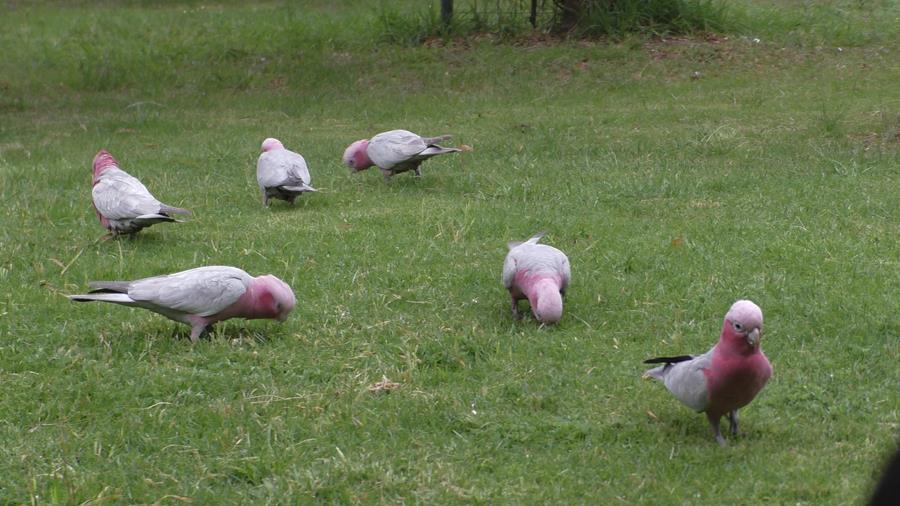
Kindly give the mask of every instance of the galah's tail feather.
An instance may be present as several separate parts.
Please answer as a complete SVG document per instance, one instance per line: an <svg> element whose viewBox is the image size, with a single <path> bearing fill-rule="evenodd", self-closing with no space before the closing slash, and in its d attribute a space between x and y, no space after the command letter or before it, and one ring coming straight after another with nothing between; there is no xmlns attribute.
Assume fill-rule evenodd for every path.
<svg viewBox="0 0 900 506"><path fill-rule="evenodd" d="M512 241L507 243L508 249L512 250L512 249L526 243L531 244L537 244L539 241L546 233L545 231L540 231L532 236L528 239L524 241Z"/></svg>
<svg viewBox="0 0 900 506"><path fill-rule="evenodd" d="M279 186L278 189L283 191L300 193L305 192L314 192L319 191L314 188L305 184L300 185L288 186Z"/></svg>
<svg viewBox="0 0 900 506"><path fill-rule="evenodd" d="M97 294L73 295L67 296L71 300L81 302L99 301L104 302L108 302L126 305L133 305L135 301L125 294L117 293L95 293Z"/></svg>
<svg viewBox="0 0 900 506"><path fill-rule="evenodd" d="M446 135L442 135L434 137L423 137L422 139L425 143L430 145L449 140L453 137L449 134L444 134Z"/></svg>
<svg viewBox="0 0 900 506"><path fill-rule="evenodd" d="M146 227L157 223L166 222L181 222L181 221L166 215L160 214L145 214L131 219L132 223L141 227Z"/></svg>
<svg viewBox="0 0 900 506"><path fill-rule="evenodd" d="M90 292L88 293L127 293L130 283L126 281L94 281L89 282Z"/></svg>
<svg viewBox="0 0 900 506"><path fill-rule="evenodd" d="M167 214L184 214L189 215L193 213L189 210L170 206L164 204L160 206L160 213Z"/></svg>
<svg viewBox="0 0 900 506"><path fill-rule="evenodd" d="M665 357L660 357L649 359L644 361L645 364L652 364L659 363L672 364L686 361L691 360L696 357L689 355L679 355L681 356Z"/></svg>
<svg viewBox="0 0 900 506"><path fill-rule="evenodd" d="M460 152L462 150L455 148L448 148L436 146L430 146L421 152L417 157L429 157L444 154L456 152Z"/></svg>

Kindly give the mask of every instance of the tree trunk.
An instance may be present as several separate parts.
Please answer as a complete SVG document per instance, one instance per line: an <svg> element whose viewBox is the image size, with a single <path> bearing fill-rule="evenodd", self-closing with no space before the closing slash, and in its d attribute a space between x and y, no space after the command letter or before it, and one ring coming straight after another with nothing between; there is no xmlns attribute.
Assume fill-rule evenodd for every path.
<svg viewBox="0 0 900 506"><path fill-rule="evenodd" d="M585 0L557 0L557 5L560 11L560 18L559 29L564 32L570 31L572 29L576 26L582 14L584 8Z"/></svg>
<svg viewBox="0 0 900 506"><path fill-rule="evenodd" d="M441 20L443 25L445 29L449 27L451 23L452 19L453 9L453 0L441 0Z"/></svg>

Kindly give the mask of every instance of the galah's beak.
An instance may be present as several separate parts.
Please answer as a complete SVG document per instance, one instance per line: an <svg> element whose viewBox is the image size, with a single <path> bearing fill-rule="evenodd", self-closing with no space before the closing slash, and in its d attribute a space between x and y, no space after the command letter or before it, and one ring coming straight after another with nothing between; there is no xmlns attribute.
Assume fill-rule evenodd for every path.
<svg viewBox="0 0 900 506"><path fill-rule="evenodd" d="M747 341L750 345L754 347L758 345L760 340L760 331L758 328L754 328L746 337Z"/></svg>

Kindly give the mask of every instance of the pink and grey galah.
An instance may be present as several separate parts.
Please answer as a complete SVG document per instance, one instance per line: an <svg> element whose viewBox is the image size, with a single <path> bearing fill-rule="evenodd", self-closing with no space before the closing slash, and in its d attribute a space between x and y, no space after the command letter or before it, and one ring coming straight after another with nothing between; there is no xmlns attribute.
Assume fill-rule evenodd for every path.
<svg viewBox="0 0 900 506"><path fill-rule="evenodd" d="M522 316L517 303L522 299L528 299L534 317L542 323L556 323L561 319L563 308L563 296L569 284L571 276L569 260L563 252L556 248L538 243L545 233L541 232L522 242L512 242L508 244L509 250L504 263L502 277L504 285L509 291L513 316L518 320Z"/></svg>
<svg viewBox="0 0 900 506"><path fill-rule="evenodd" d="M71 300L80 302L99 301L146 309L160 314L172 320L191 326L190 338L194 342L216 322L233 318L286 320L296 303L294 293L286 283L271 274L253 277L241 269L227 266L206 266L171 274L130 281L97 281L88 283L91 289L88 294L67 296Z"/></svg>
<svg viewBox="0 0 900 506"><path fill-rule="evenodd" d="M144 228L160 222L177 222L171 215L182 214L191 214L188 210L167 205L157 200L139 180L119 168L117 160L107 150L100 150L94 157L92 171L92 198L95 211L102 225L114 235L135 233Z"/></svg>
<svg viewBox="0 0 900 506"><path fill-rule="evenodd" d="M278 139L268 138L263 141L261 148L262 152L258 159L257 166L257 179L262 195L263 206L268 207L268 200L272 198L284 200L292 204L302 193L318 191L310 186L311 180L308 167L304 158L299 154L286 149Z"/></svg>
<svg viewBox="0 0 900 506"><path fill-rule="evenodd" d="M386 181L393 175L412 170L417 177L421 177L420 166L424 160L439 155L461 151L460 149L441 147L436 143L451 139L451 135L445 135L434 137L422 137L414 133L404 130L394 130L380 133L369 139L365 139L354 142L346 149L343 155L343 162L350 168L353 173L361 171L373 166L379 167Z"/></svg>
<svg viewBox="0 0 900 506"><path fill-rule="evenodd" d="M726 415L730 422L730 431L734 437L738 432L738 410L751 402L763 388L773 373L771 364L761 349L763 318L761 309L754 303L748 300L739 300L733 304L725 316L718 343L705 354L697 356L688 355L656 358L644 361L649 364L665 364L647 371L644 376L660 380L677 399L687 406L699 412L705 412L715 438L720 445L727 444L720 430L720 418Z"/></svg>

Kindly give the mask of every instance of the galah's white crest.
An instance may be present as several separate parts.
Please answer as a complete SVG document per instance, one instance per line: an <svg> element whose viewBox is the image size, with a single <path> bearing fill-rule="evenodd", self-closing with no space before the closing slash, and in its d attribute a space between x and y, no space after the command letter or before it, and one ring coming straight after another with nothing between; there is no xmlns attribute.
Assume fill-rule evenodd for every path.
<svg viewBox="0 0 900 506"><path fill-rule="evenodd" d="M656 358L644 361L649 364L660 363L665 364L645 372L645 376L662 381L675 397L689 407L699 412L705 412L716 440L721 445L727 444L719 429L721 416L729 416L731 435L737 435L738 429L737 411L751 402L762 389L772 374L772 366L761 349L763 318L761 309L754 303L748 300L739 300L733 304L726 314L718 343L705 354L697 356L688 355Z"/></svg>
<svg viewBox="0 0 900 506"><path fill-rule="evenodd" d="M438 155L460 151L460 149L438 146L438 142L449 140L452 136L446 135L434 137L422 137L414 133L404 130L394 130L380 133L369 139L360 140L353 143L346 149L343 155L343 162L355 173L366 169L374 165L379 167L386 180L396 174L412 170L417 177L422 176L419 167L424 160Z"/></svg>
<svg viewBox="0 0 900 506"><path fill-rule="evenodd" d="M88 294L67 296L71 300L83 302L88 301L100 301L147 309L171 319L191 326L190 339L194 342L216 322L233 318L286 320L296 303L294 293L286 283L271 274L253 277L241 269L227 266L209 266L196 268L176 273L130 281L98 281L89 283L90 290Z"/></svg>
<svg viewBox="0 0 900 506"><path fill-rule="evenodd" d="M305 159L299 154L284 148L283 144L278 139L268 138L263 141L261 148L262 152L258 159L257 166L257 179L261 192L264 206L268 206L268 199L273 198L283 200L293 204L297 197L306 192L313 192L318 191L310 186L311 179Z"/></svg>
<svg viewBox="0 0 900 506"><path fill-rule="evenodd" d="M513 316L518 319L522 316L518 308L518 300L528 299L535 318L542 323L557 323L563 314L563 298L571 277L569 260L565 254L556 248L538 243L544 234L542 231L524 242L512 242L508 244L509 250L504 263L502 277L504 285L509 291Z"/></svg>
<svg viewBox="0 0 900 506"><path fill-rule="evenodd" d="M95 211L102 225L114 235L135 233L144 228L160 222L178 222L171 216L177 214L190 214L189 210L166 205L157 200L139 180L119 168L116 159L105 150L101 150L94 156L92 172L92 198Z"/></svg>

